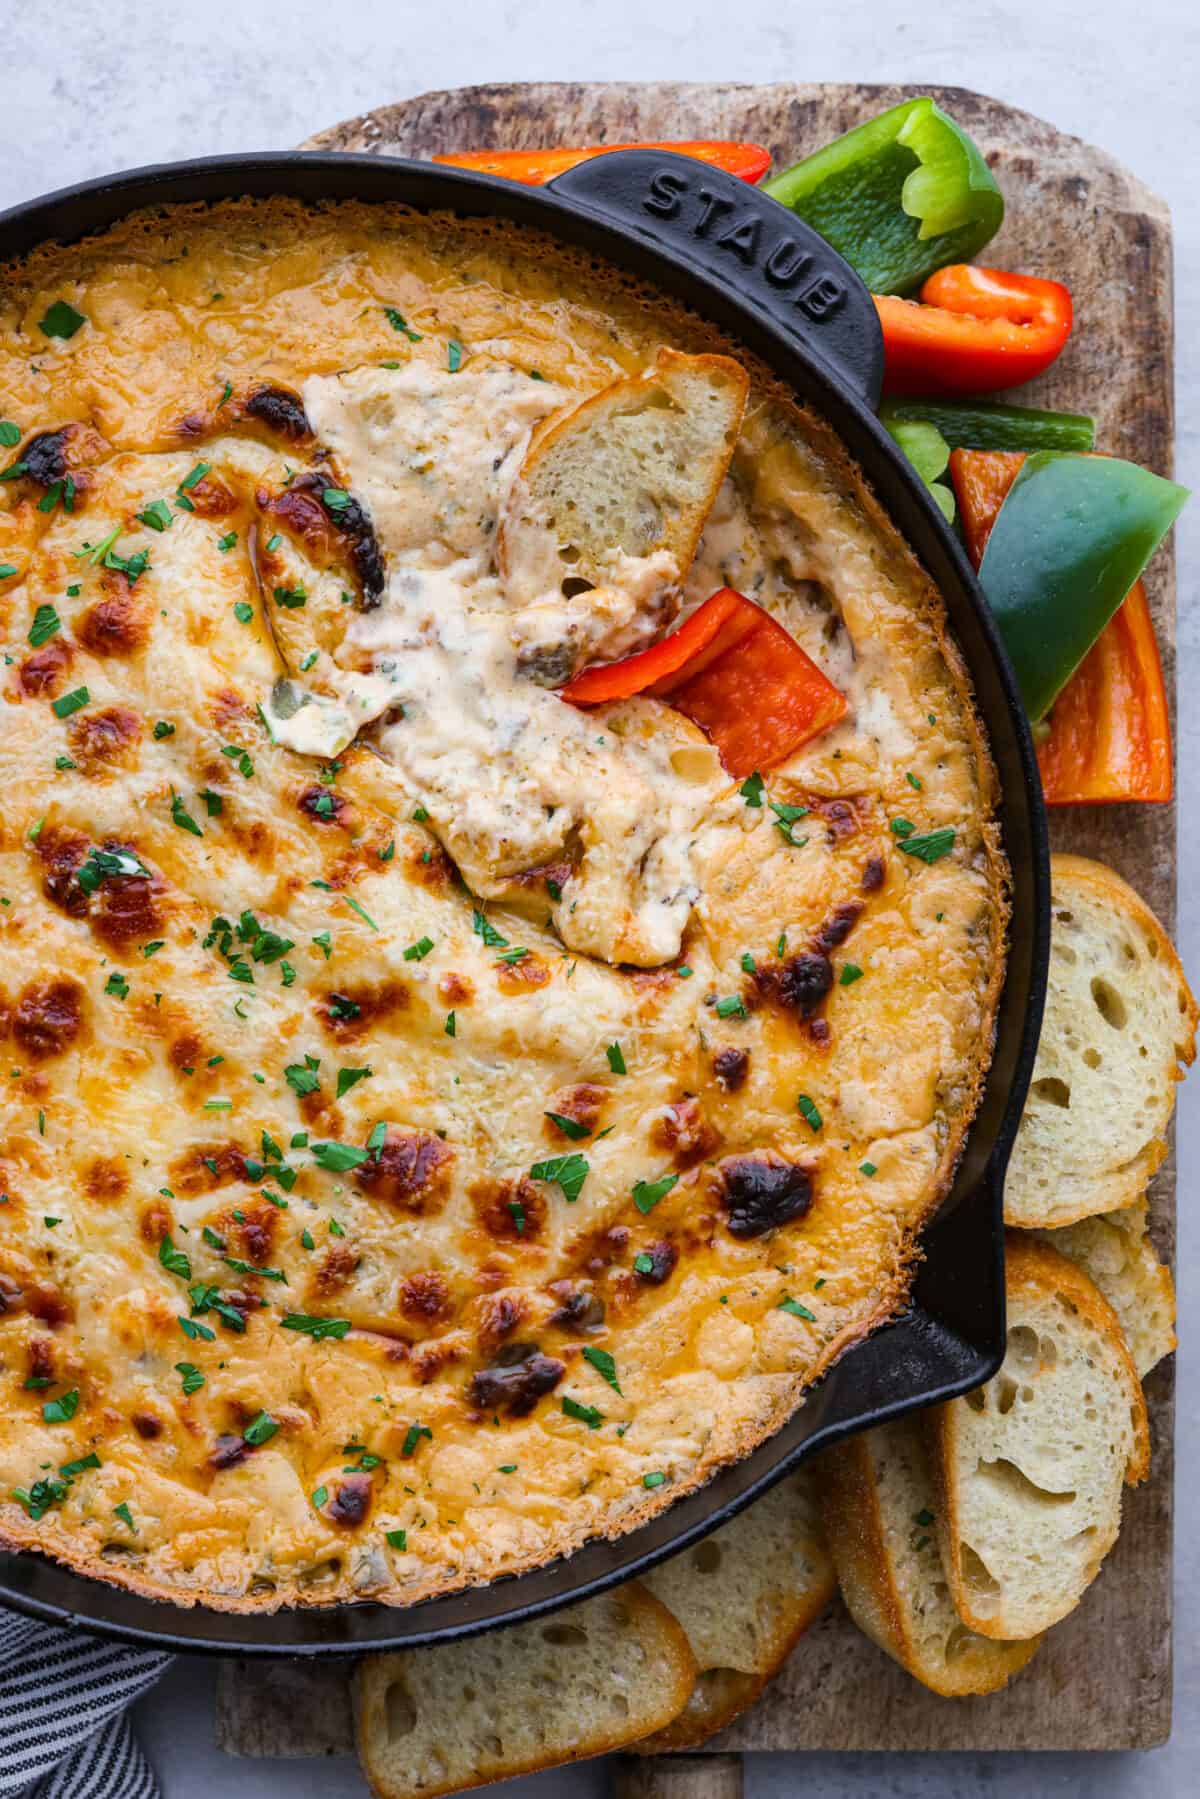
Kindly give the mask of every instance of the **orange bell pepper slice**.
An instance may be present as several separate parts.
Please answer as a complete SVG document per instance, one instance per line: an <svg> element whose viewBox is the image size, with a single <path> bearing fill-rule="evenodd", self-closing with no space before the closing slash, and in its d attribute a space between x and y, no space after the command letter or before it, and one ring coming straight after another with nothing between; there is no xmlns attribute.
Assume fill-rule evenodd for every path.
<svg viewBox="0 0 1200 1799"><path fill-rule="evenodd" d="M770 167L770 152L757 144L739 141L693 140L689 141L657 141L528 150L490 150L441 154L431 158L435 163L456 166L503 177L527 185L541 186L579 163L600 155L626 149L653 149L679 153L720 168L751 183L757 183Z"/></svg>
<svg viewBox="0 0 1200 1799"><path fill-rule="evenodd" d="M697 609L680 628L646 650L612 664L586 669L560 690L562 698L580 707L608 703L642 693L665 699L699 726L714 744L727 773L740 778L779 765L801 745L839 721L848 709L846 699L780 624L756 604L730 588L723 588Z"/></svg>
<svg viewBox="0 0 1200 1799"><path fill-rule="evenodd" d="M977 394L1021 385L1041 373L1058 357L1070 334L1074 315L1069 290L1059 282L956 263L935 272L922 286L920 303L891 296L874 296L884 336L885 362L884 390L890 394Z"/></svg>
<svg viewBox="0 0 1200 1799"><path fill-rule="evenodd" d="M1139 579L1064 688L1047 717L1047 728L1036 744L1045 799L1049 805L1130 801L1165 802L1173 796L1172 756L1167 701L1159 653L1146 592ZM978 569L994 521L1024 459L1022 453L955 450L950 456L950 469L970 556Z"/></svg>

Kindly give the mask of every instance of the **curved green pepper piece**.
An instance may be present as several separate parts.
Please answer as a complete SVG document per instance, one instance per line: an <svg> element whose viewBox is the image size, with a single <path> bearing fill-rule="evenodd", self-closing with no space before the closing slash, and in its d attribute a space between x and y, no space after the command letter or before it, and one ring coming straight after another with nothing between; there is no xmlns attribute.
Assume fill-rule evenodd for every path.
<svg viewBox="0 0 1200 1799"><path fill-rule="evenodd" d="M956 513L954 494L940 479L949 466L950 446L935 425L925 421L890 420L882 418L888 431L926 485L948 523L953 523Z"/></svg>
<svg viewBox="0 0 1200 1799"><path fill-rule="evenodd" d="M996 517L978 575L1013 666L1028 715L1035 723L1042 718L1136 581L1188 498L1188 490L1121 459L1057 454L1043 451L1028 456Z"/></svg>
<svg viewBox="0 0 1200 1799"><path fill-rule="evenodd" d="M898 425L920 422L934 426L951 449L958 448L1016 451L1053 450L1063 452L1090 452L1095 446L1095 421L1091 416L1025 407L1001 402L904 397L885 400L878 409L881 421L894 436Z"/></svg>
<svg viewBox="0 0 1200 1799"><path fill-rule="evenodd" d="M936 268L971 259L997 232L1004 214L1003 198L977 145L927 96L905 102L858 127L765 183L762 190L798 214L843 255L873 292L903 295L914 291Z"/></svg>

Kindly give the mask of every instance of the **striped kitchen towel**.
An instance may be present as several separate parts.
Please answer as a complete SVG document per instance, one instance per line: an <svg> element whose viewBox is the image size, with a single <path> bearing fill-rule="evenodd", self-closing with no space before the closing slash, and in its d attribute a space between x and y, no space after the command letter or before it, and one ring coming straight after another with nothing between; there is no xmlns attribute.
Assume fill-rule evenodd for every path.
<svg viewBox="0 0 1200 1799"><path fill-rule="evenodd" d="M162 1675L172 1659L168 1654L106 1641L0 1610L0 1799L27 1793L29 1799L160 1799L159 1785L131 1730L125 1709Z"/></svg>

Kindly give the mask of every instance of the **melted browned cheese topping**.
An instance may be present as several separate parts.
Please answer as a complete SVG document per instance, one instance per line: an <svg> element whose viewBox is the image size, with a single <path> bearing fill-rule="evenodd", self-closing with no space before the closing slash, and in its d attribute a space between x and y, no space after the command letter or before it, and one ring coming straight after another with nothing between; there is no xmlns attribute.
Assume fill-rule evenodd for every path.
<svg viewBox="0 0 1200 1799"><path fill-rule="evenodd" d="M851 694L852 717L759 783L725 784L686 844L693 872L679 956L636 970L568 949L571 857L523 872L483 906L454 866L462 819L407 783L398 706L332 758L276 742L281 674L323 693L321 656L377 676L357 622L386 605L397 552L304 410L305 383L346 370L435 366L466 383L502 369L554 383L564 404L648 363L658 347L712 348L696 325L526 239L380 210L244 206L141 223L0 274L0 645L0 1533L94 1573L179 1600L247 1608L367 1595L397 1604L524 1567L635 1524L778 1427L828 1360L903 1301L916 1232L949 1179L986 1065L1003 956L1004 874L994 839L992 774L936 597L823 428L760 383L688 595L730 579L766 603ZM683 727L657 701L635 701L596 724L649 742ZM46 334L61 301L83 320L69 337Z"/></svg>

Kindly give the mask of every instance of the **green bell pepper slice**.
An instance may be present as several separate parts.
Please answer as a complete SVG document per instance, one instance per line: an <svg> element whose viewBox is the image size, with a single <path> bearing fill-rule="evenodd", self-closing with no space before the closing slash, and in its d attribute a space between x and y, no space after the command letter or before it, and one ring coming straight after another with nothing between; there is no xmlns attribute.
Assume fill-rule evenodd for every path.
<svg viewBox="0 0 1200 1799"><path fill-rule="evenodd" d="M1005 213L1002 195L977 145L927 96L907 101L864 123L765 183L762 190L795 212L840 252L874 293L903 295L913 292L939 267L969 260L996 234Z"/></svg>
<svg viewBox="0 0 1200 1799"><path fill-rule="evenodd" d="M953 523L956 511L953 491L941 479L949 466L950 446L936 426L926 421L891 420L883 418L886 428L921 477L948 523Z"/></svg>
<svg viewBox="0 0 1200 1799"><path fill-rule="evenodd" d="M979 578L1013 666L1028 715L1035 724L1042 719L1145 567L1188 498L1188 490L1128 462L1116 458L1063 455L1042 451L1028 456L998 514L979 569Z"/></svg>
<svg viewBox="0 0 1200 1799"><path fill-rule="evenodd" d="M880 407L880 419L893 435L898 424L923 423L933 426L951 448L1011 451L1091 452L1095 442L1095 420L1091 416L1024 407L1005 403L911 398L886 399Z"/></svg>

